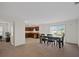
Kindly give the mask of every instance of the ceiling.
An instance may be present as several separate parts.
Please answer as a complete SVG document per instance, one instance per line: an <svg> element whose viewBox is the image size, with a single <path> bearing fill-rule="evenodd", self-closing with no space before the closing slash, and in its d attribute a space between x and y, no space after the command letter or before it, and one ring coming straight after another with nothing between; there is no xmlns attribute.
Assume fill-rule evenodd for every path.
<svg viewBox="0 0 79 59"><path fill-rule="evenodd" d="M10 21L15 19L19 20L23 20L26 24L43 24L57 22L69 20L75 19L79 17L79 5L76 5L72 2L0 2L0 19L6 20Z"/></svg>

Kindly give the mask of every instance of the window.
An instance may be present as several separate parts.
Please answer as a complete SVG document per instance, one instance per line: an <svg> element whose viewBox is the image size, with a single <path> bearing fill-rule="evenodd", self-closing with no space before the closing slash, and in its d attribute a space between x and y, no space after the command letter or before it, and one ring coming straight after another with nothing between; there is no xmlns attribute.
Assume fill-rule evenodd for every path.
<svg viewBox="0 0 79 59"><path fill-rule="evenodd" d="M4 35L3 34L3 28L4 27L0 26L0 36Z"/></svg>
<svg viewBox="0 0 79 59"><path fill-rule="evenodd" d="M52 36L62 36L62 35L65 31L65 26L63 25L52 25L50 28L50 33L54 35Z"/></svg>

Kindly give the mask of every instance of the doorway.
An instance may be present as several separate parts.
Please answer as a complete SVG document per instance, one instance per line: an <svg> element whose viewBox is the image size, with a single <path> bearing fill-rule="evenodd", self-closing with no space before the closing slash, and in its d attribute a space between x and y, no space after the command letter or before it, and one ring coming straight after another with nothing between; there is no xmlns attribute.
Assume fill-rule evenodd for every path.
<svg viewBox="0 0 79 59"><path fill-rule="evenodd" d="M11 35L12 35L11 31L11 27L9 23L5 22L1 22L0 25L0 49L5 48L11 47L12 46L11 41Z"/></svg>

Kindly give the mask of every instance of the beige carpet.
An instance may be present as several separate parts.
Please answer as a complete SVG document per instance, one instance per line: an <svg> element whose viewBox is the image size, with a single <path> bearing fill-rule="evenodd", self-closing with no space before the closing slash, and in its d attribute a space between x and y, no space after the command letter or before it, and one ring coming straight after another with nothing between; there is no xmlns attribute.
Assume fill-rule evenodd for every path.
<svg viewBox="0 0 79 59"><path fill-rule="evenodd" d="M39 39L34 39L28 38L30 39L26 39L26 43L27 44L16 47L11 46L10 43L2 42L4 43L0 42L0 56L4 56L5 58L5 56L10 57L14 56L17 57L24 57L22 56L29 57L78 57L79 55L79 48L75 45L65 44L64 48L59 48L56 46L52 46L50 43L49 47L47 44L40 44L40 43Z"/></svg>

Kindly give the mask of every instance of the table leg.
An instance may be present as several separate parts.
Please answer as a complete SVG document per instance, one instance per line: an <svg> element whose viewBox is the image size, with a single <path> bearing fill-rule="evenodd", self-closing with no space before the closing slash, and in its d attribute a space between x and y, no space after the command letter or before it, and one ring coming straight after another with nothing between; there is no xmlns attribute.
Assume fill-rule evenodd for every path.
<svg viewBox="0 0 79 59"><path fill-rule="evenodd" d="M44 43L45 45L45 41L44 39Z"/></svg>
<svg viewBox="0 0 79 59"><path fill-rule="evenodd" d="M40 37L40 43L42 43L42 39Z"/></svg>
<svg viewBox="0 0 79 59"><path fill-rule="evenodd" d="M59 48L61 48L61 43L59 38Z"/></svg>
<svg viewBox="0 0 79 59"><path fill-rule="evenodd" d="M62 42L62 48L64 46L64 42Z"/></svg>

